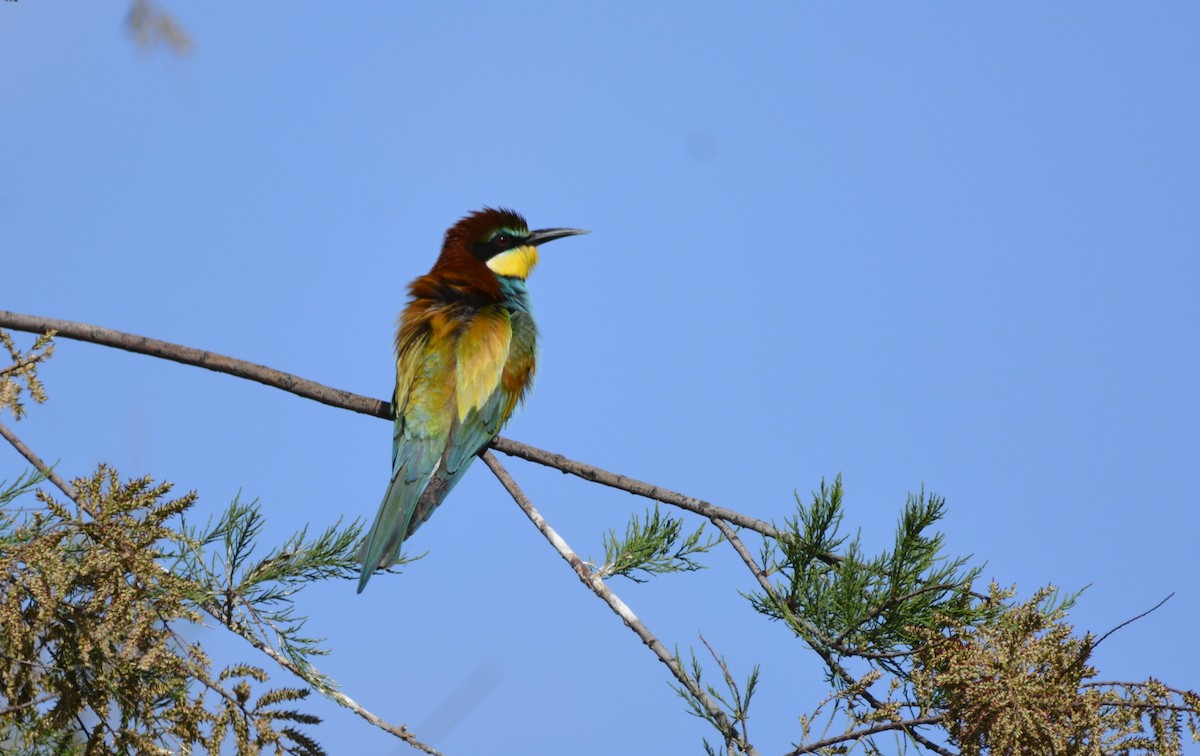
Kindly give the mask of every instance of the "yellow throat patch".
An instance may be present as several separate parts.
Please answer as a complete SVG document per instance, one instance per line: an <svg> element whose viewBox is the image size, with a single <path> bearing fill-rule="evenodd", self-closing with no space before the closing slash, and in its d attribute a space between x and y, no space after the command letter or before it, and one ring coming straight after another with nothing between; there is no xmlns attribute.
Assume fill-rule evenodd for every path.
<svg viewBox="0 0 1200 756"><path fill-rule="evenodd" d="M536 266L538 262L538 252L536 246L527 245L514 248L498 254L487 260L486 265L497 275L525 279Z"/></svg>

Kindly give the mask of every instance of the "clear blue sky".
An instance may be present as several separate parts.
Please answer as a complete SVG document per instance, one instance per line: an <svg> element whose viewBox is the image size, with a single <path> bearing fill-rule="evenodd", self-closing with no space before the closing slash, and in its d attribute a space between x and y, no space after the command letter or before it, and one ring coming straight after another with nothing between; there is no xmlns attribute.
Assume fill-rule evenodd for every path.
<svg viewBox="0 0 1200 756"><path fill-rule="evenodd" d="M505 435L772 520L792 512L793 497L842 472L850 525L871 546L887 545L906 492L924 487L949 498L948 549L988 562L985 575L1028 592L1045 583L1088 589L1073 616L1080 628L1103 632L1175 592L1164 608L1107 639L1095 656L1104 680L1159 678L1183 687L1200 686L1200 658L1188 642L1200 616L1195 574L1200 388L1200 9L1193 3L817 4L410 4L169 4L198 46L191 57L140 53L121 28L127 3L0 2L0 224L4 309L91 322L246 358L380 399L392 388L391 332L409 280L431 266L446 225L483 204L516 207L536 226L583 226L594 233L548 246L530 283L543 338L537 388ZM368 708L452 753L695 753L708 726L684 714L665 669L573 575L480 465L410 545L431 554L400 577L376 577L361 597L347 581L305 590L298 608L335 651L318 665ZM43 373L51 399L15 428L40 453L74 476L108 461L128 477L147 473L200 493L199 512L216 512L238 493L261 499L276 539L298 526L373 515L389 475L390 425L241 380L66 340ZM613 586L668 646L698 647L701 632L743 676L758 661L765 670L749 733L765 754L782 751L823 689L815 658L736 595L753 586L734 556L721 551L705 573ZM508 466L553 525L585 556L644 503L514 459ZM333 753L405 753L408 748L323 701L319 737ZM211 629L197 634L227 659L260 660L252 649ZM0 479L24 468L16 454L0 450Z"/></svg>

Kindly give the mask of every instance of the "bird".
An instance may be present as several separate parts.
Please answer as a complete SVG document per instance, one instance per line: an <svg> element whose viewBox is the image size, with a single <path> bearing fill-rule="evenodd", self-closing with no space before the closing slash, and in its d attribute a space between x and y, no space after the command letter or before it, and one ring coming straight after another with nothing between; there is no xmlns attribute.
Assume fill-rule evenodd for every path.
<svg viewBox="0 0 1200 756"><path fill-rule="evenodd" d="M392 403L394 417L391 482L358 555L361 569L357 592L361 594L375 570L390 566L398 560L401 546L432 514L479 454L497 434L529 390L536 367L536 329L526 280L539 261L538 245L588 231L571 228L555 228L530 231L524 218L514 210L487 207L467 214L446 231L440 254L429 273L415 279L409 286L410 299L401 314L395 339L396 380Z"/></svg>

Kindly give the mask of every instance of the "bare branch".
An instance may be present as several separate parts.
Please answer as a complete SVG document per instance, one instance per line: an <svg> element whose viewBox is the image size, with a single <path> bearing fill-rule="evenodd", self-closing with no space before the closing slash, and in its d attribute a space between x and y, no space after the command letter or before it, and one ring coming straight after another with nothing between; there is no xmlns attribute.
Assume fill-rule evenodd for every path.
<svg viewBox="0 0 1200 756"><path fill-rule="evenodd" d="M0 326L33 333L56 331L58 336L117 348L228 374L254 381L332 406L387 419L392 417L389 405L385 402L336 389L261 365L194 348L83 323L0 311Z"/></svg>
<svg viewBox="0 0 1200 756"><path fill-rule="evenodd" d="M236 622L227 622L220 616L221 612L219 605L210 606L204 603L203 608L226 627L240 636L261 652L308 684L312 685L328 698L352 711L373 725L390 733L417 749L435 756L441 756L440 752L420 741L409 732L406 725L396 726L377 716L340 691L323 684L318 680L319 674L314 668L311 677L275 649L260 639L249 629Z"/></svg>
<svg viewBox="0 0 1200 756"><path fill-rule="evenodd" d="M678 661L638 618L632 611L582 560L545 520L517 484L491 452L484 452L481 457L522 510L559 554L573 569L581 581L612 609L669 669L673 675L704 708L726 737L738 742L744 753L757 754L753 746L740 738L722 711L681 667Z"/></svg>
<svg viewBox="0 0 1200 756"><path fill-rule="evenodd" d="M757 532L768 537L778 539L781 534L774 526L764 521L649 483L627 477L513 440L497 437L491 446L499 451L563 471L587 480L694 512L710 519L716 517ZM824 555L828 563L836 565L842 558L835 555Z"/></svg>
<svg viewBox="0 0 1200 756"><path fill-rule="evenodd" d="M1174 596L1174 592L1172 592L1154 606L1147 610L1119 624L1104 634L1091 645L1093 649L1111 635L1122 628L1154 612Z"/></svg>
<svg viewBox="0 0 1200 756"><path fill-rule="evenodd" d="M389 420L393 418L389 403L327 386L261 365L210 352L155 339L78 322L0 311L0 326L27 332L40 333L53 330L61 337L99 344L195 366L254 381L332 406ZM551 467L587 480L691 511L708 518L717 517L771 538L780 538L780 532L770 523L675 491L624 476L519 442L497 436L489 445L501 452ZM838 564L843 558L832 553L819 557L828 564Z"/></svg>
<svg viewBox="0 0 1200 756"><path fill-rule="evenodd" d="M742 559L766 593L774 599L776 596L773 585L769 581L767 573L758 564L732 527L721 518L712 517L711 520Z"/></svg>
<svg viewBox="0 0 1200 756"><path fill-rule="evenodd" d="M701 633L700 639L718 665L723 675L726 684L732 693L738 712L741 716L742 736L743 741L749 742L745 702L735 680L732 675L723 657L719 656L715 650Z"/></svg>
<svg viewBox="0 0 1200 756"><path fill-rule="evenodd" d="M938 716L922 717L892 722L881 723L865 728L811 743L788 752L787 756L796 756L800 754L813 753L833 745L850 741L856 741L868 736L883 732L901 729L907 731L916 726L934 724L940 724L944 717ZM939 747L937 752L944 753L950 753Z"/></svg>
<svg viewBox="0 0 1200 756"><path fill-rule="evenodd" d="M62 491L71 501L76 501L77 495L73 486L61 478L51 467L47 465L6 426L0 422L0 434L46 478Z"/></svg>

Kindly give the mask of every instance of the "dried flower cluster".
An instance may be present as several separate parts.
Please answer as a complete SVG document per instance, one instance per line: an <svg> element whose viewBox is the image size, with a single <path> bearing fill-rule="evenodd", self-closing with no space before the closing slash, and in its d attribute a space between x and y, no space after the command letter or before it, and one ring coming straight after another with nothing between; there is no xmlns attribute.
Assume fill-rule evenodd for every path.
<svg viewBox="0 0 1200 756"><path fill-rule="evenodd" d="M1004 753L1055 753L1097 756L1113 753L1181 754L1184 727L1194 740L1200 737L1200 698L1194 692L1174 690L1152 679L1142 683L1090 683L1097 672L1088 662L1095 645L1091 633L1078 638L1065 620L1071 600L1059 601L1053 588L1041 589L1025 602L1009 605L1014 592L991 585L990 601L1007 608L990 622L970 627L952 621L943 628L922 628L923 643L918 647L912 681L918 694L943 715L943 726L963 754Z"/></svg>
<svg viewBox="0 0 1200 756"><path fill-rule="evenodd" d="M239 753L257 753L269 746L277 752L321 753L315 743L294 726L318 722L314 717L279 706L306 697L308 690L274 689L253 700L250 682L266 682L263 670L242 664L214 675L202 647L181 638L176 628L201 621L195 602L206 593L205 587L160 566L173 547L190 547L170 525L196 500L193 494L167 500L170 485L144 478L121 482L116 471L102 466L92 477L74 480L75 500L64 503L38 490L44 508L20 520L5 516L0 534L0 691L7 703L0 720L6 750L100 753L174 753L194 748L214 752L232 735Z"/></svg>

